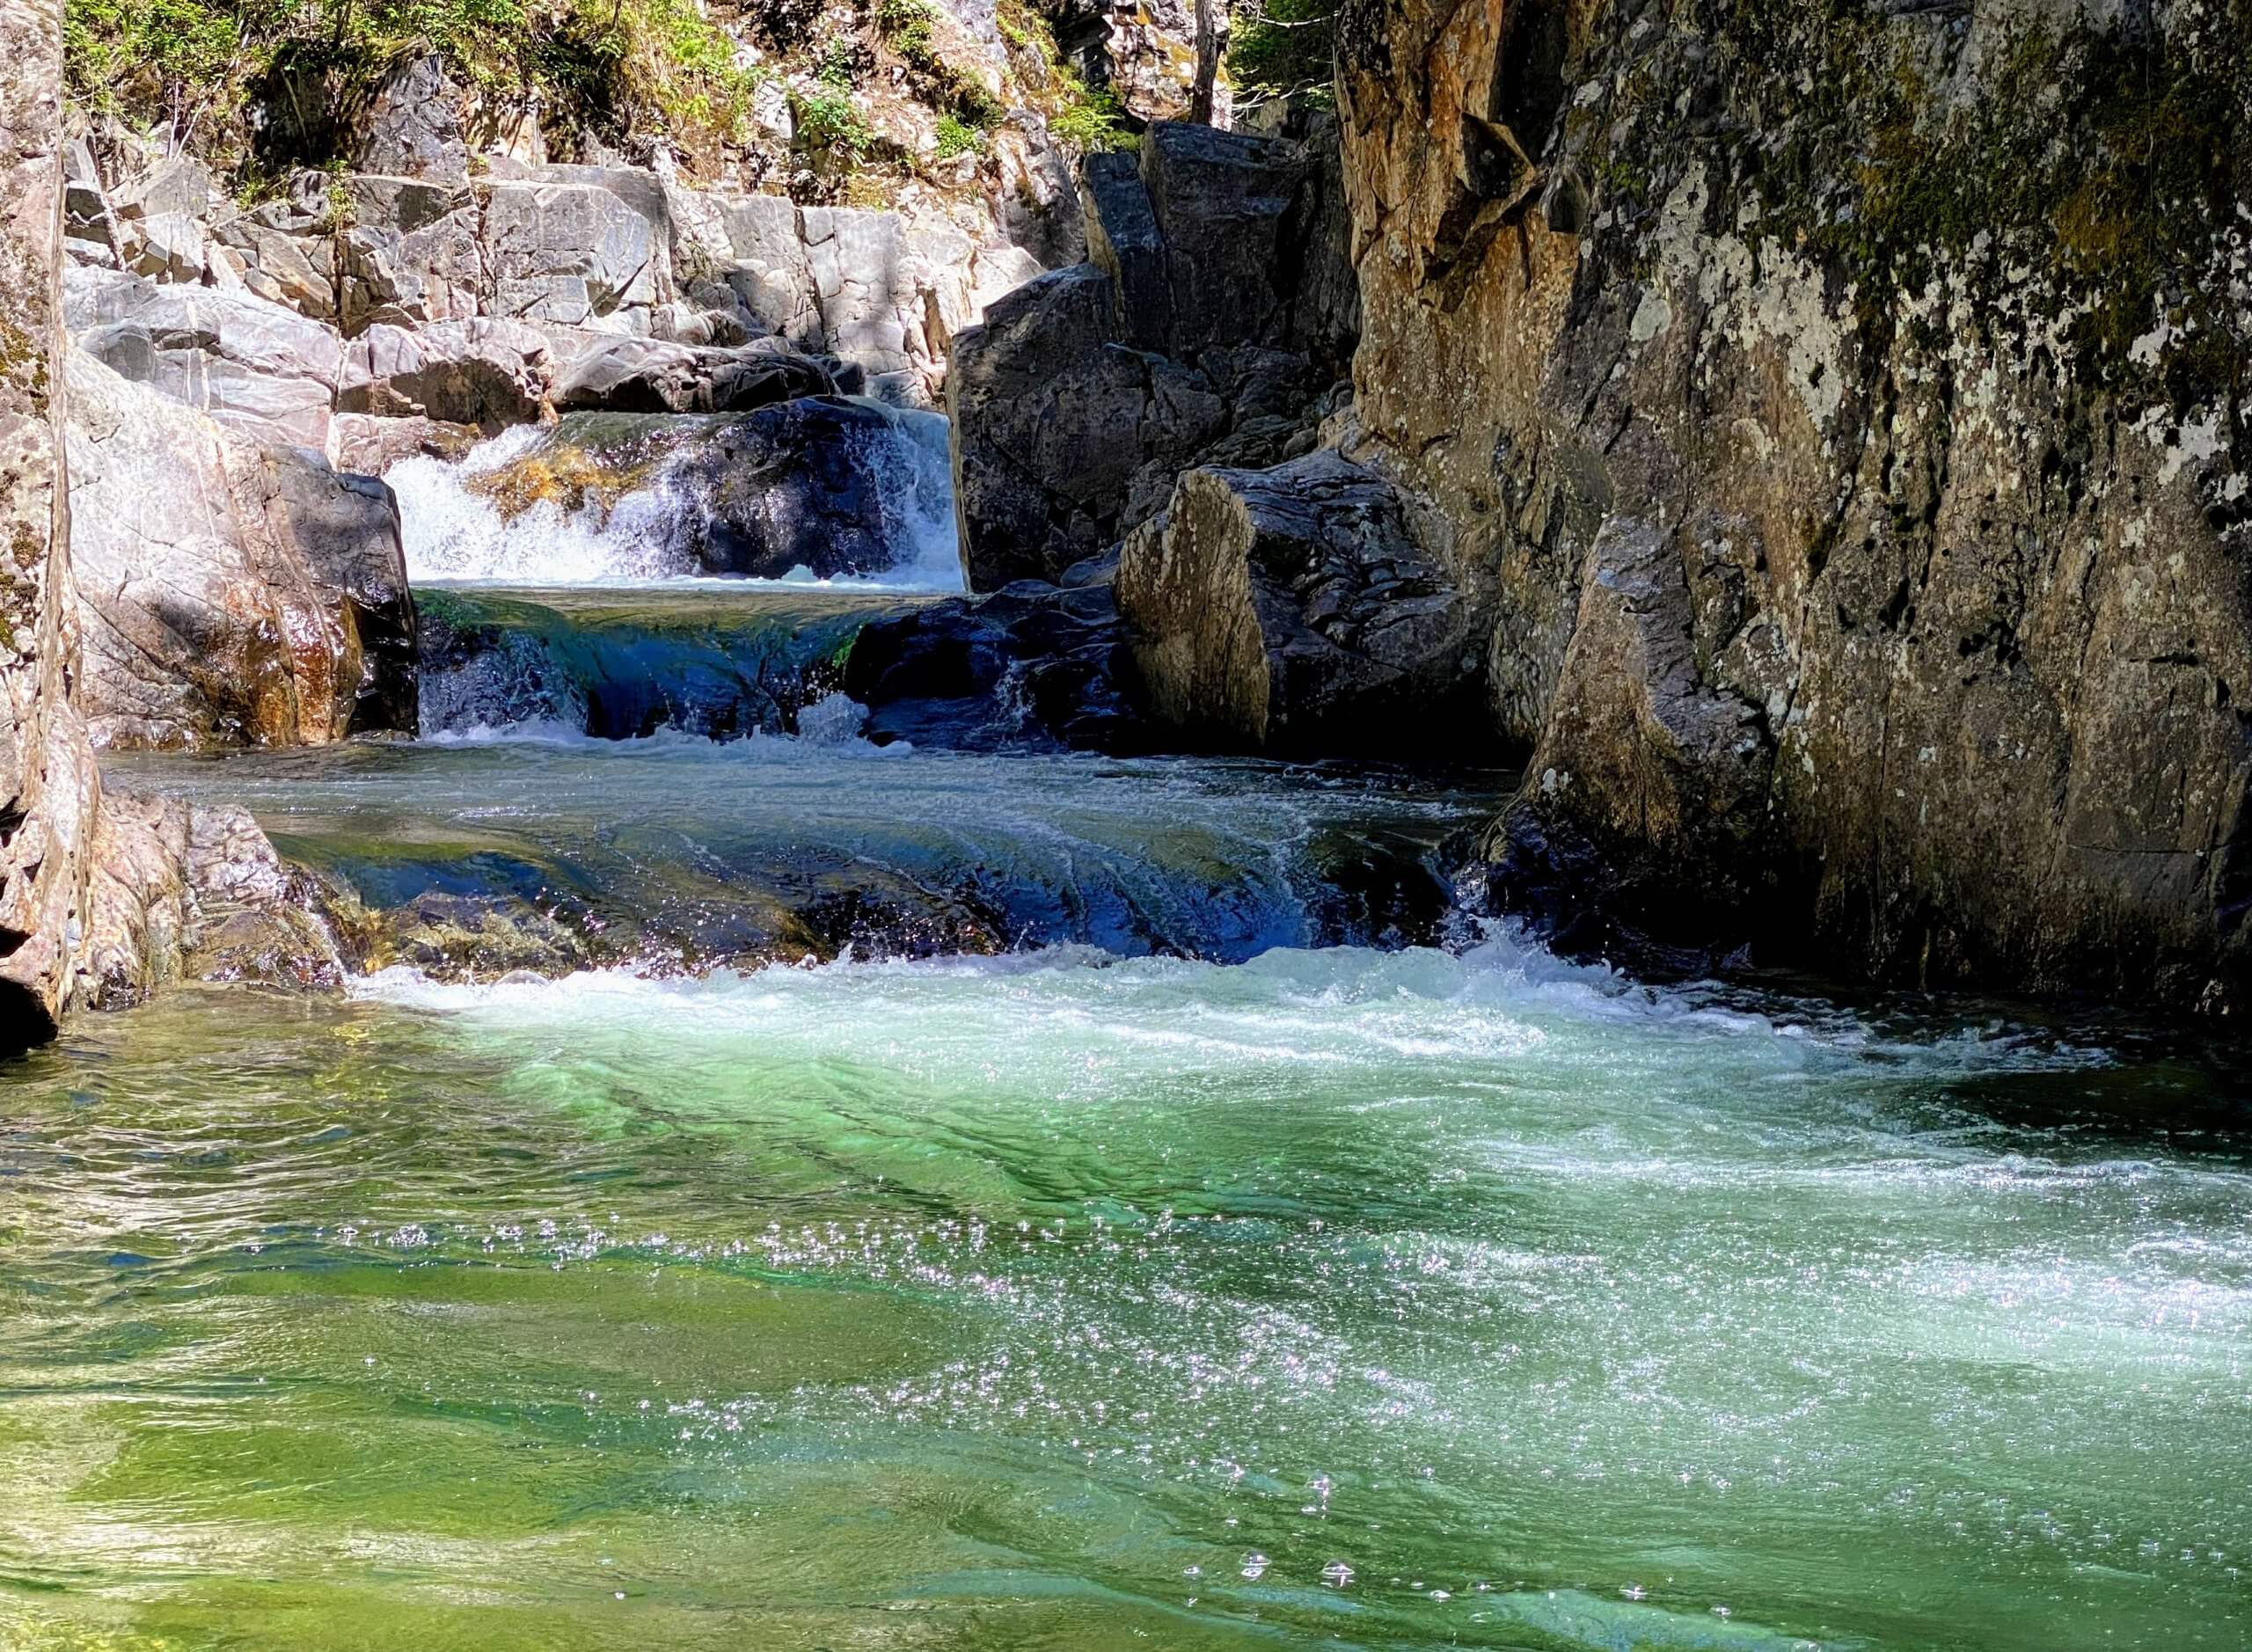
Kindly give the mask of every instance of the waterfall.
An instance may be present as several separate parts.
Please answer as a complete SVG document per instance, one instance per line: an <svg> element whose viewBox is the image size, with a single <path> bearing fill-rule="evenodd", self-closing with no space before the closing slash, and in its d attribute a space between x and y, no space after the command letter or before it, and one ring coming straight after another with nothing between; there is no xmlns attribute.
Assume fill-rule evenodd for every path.
<svg viewBox="0 0 2252 1652"><path fill-rule="evenodd" d="M398 495L408 572L413 581L480 582L546 587L698 579L709 573L696 555L696 527L723 509L742 509L742 500L718 501L706 446L731 424L749 415L571 415L559 425L515 427L484 442L457 463L421 455L398 462L384 477ZM816 456L867 485L876 521L866 524L890 553L886 567L822 579L803 565L769 582L918 593L961 590L946 419L941 414L897 408L869 398L823 398L857 410L845 431L828 438L845 450ZM495 497L513 476L543 466L560 474L568 457L585 466L584 442L598 464L616 457L600 450L622 428L641 447L634 463L615 463L605 478L621 486L562 487L509 511Z"/></svg>

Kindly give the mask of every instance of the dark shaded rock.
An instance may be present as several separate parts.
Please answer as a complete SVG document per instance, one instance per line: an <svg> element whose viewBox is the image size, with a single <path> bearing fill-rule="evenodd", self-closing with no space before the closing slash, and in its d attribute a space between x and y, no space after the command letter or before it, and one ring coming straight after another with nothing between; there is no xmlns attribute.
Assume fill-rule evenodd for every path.
<svg viewBox="0 0 2252 1652"><path fill-rule="evenodd" d="M1139 163L1118 154L1090 156L1083 171L1091 263L1036 278L989 306L983 325L955 337L948 389L964 566L971 588L989 591L1019 579L1056 580L1071 566L1105 549L1162 508L1181 471L1197 464L1264 465L1307 452L1319 442L1320 394L1349 355L1356 311L1339 295L1352 287L1334 167L1292 142L1161 124L1146 135Z"/></svg>
<svg viewBox="0 0 2252 1652"><path fill-rule="evenodd" d="M458 95L437 55L428 55L406 62L394 70L378 91L366 121L365 135L355 159L357 171L459 185L469 181L468 151Z"/></svg>
<svg viewBox="0 0 2252 1652"><path fill-rule="evenodd" d="M1166 334L1168 353L1188 359L1212 344L1282 343L1287 336L1291 306L1288 281L1302 262L1285 240L1308 163L1297 144L1186 122L1159 122L1150 128L1141 146L1141 175L1162 244L1170 303Z"/></svg>
<svg viewBox="0 0 2252 1652"><path fill-rule="evenodd" d="M1120 611L1131 628L1133 653L1153 715L1202 743L1291 755L1438 756L1468 761L1484 754L1481 617L1414 545L1393 488L1379 476L1326 451L1265 471L1198 469L1182 477L1166 513L1125 541L1115 581Z"/></svg>
<svg viewBox="0 0 2252 1652"><path fill-rule="evenodd" d="M1064 588L1027 581L983 596L949 600L871 623L861 631L847 660L843 690L870 710L865 735L881 744L901 738L923 746L978 749L1059 746L1123 755L1159 749L1164 736L1140 713L1131 660L1112 592L1100 581Z"/></svg>
<svg viewBox="0 0 2252 1652"><path fill-rule="evenodd" d="M880 455L899 438L884 411L840 398L817 396L783 402L732 419L694 445L670 476L710 505L691 545L698 562L710 573L779 578L803 567L818 577L877 573L892 566L899 550L894 519L886 509L886 491L893 483Z"/></svg>
<svg viewBox="0 0 2252 1652"><path fill-rule="evenodd" d="M2239 231L2252 190L2252 76L2239 8L2202 0L2160 7L1984 6L1599 12L1537 0L1483 9L1403 0L1338 13L1339 106L1366 318L1355 368L1362 456L1429 502L1434 552L1498 618L1488 656L1494 717L1534 757L1492 849L1506 899L1542 912L1565 946L1639 960L1726 955L1918 986L1967 983L2223 1010L2252 990L2252 729L2243 714L2252 676L2251 492ZM2146 152L2147 180L2091 201L2115 165L2121 125L2159 107L2201 113ZM2152 259L2087 259L2090 235ZM1903 114L1900 85L1931 88Z"/></svg>
<svg viewBox="0 0 2252 1652"><path fill-rule="evenodd" d="M1170 340L1171 294L1164 244L1136 156L1123 151L1099 151L1087 157L1082 165L1082 200L1086 228L1087 260L1110 278L1120 312L1121 338L1142 349L1163 351Z"/></svg>
<svg viewBox="0 0 2252 1652"><path fill-rule="evenodd" d="M572 363L556 386L554 401L559 412L595 409L640 413L722 413L746 410L799 398L830 395L838 387L824 364L765 340L737 347L702 346L643 339L625 339L596 347Z"/></svg>
<svg viewBox="0 0 2252 1652"><path fill-rule="evenodd" d="M956 336L947 385L958 519L969 584L988 591L1023 578L1049 579L1114 538L1129 485L1143 460L1150 377L1145 358L1115 343L1115 287L1098 268L1084 265L1038 277L990 305L983 324Z"/></svg>
<svg viewBox="0 0 2252 1652"><path fill-rule="evenodd" d="M527 325L485 317L429 324L412 330L384 324L373 325L346 349L337 401L339 410L476 426L490 435L507 427L536 420L547 402L554 363L546 337Z"/></svg>

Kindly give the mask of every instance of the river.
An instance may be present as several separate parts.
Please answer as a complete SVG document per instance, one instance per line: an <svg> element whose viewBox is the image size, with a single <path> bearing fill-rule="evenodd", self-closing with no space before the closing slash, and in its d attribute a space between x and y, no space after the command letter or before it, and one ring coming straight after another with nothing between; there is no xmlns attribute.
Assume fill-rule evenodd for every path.
<svg viewBox="0 0 2252 1652"><path fill-rule="evenodd" d="M570 601L518 592L540 660L572 662L563 691L453 699L420 744L113 764L128 780L249 803L284 852L372 902L515 898L625 939L616 958L560 979L449 980L393 963L329 998L199 986L74 1030L0 1076L0 1644L20 1648L1357 1648L2020 1649L2242 1648L2252 1637L2252 1133L2238 1068L2167 1034L1958 1003L1842 1003L1783 988L1654 987L1552 956L1510 925L1448 908L1449 860L1496 804L1503 778L868 745L845 723L708 741L668 710L645 739L590 739L588 706L670 648L632 593L631 647L552 641ZM776 958L772 910L876 892L909 919L828 963ZM767 693L771 648L702 637L697 657Z"/></svg>

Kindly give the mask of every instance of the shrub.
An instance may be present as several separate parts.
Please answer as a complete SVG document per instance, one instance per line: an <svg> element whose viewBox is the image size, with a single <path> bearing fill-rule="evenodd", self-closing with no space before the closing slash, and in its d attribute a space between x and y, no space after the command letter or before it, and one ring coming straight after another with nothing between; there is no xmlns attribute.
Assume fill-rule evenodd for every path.
<svg viewBox="0 0 2252 1652"><path fill-rule="evenodd" d="M985 146L984 133L951 114L940 115L936 126L936 157L942 160L954 158L964 154L982 153Z"/></svg>

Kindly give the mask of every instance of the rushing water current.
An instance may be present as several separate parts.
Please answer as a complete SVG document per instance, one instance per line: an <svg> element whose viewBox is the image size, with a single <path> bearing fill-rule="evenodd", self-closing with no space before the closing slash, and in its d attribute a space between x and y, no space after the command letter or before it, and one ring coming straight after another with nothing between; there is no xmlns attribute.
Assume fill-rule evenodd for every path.
<svg viewBox="0 0 2252 1652"><path fill-rule="evenodd" d="M113 779L248 803L283 849L373 903L520 897L637 933L666 968L467 985L386 969L340 1000L186 988L0 1071L0 1648L1055 1648L1468 1646L1579 1652L2244 1648L2252 1632L2252 1130L2235 1071L2146 1036L1707 989L1652 989L1555 959L1506 928L1442 921L1446 852L1495 807L1486 784L1224 763L872 749L808 705L792 738L592 740L581 730L684 660L749 705L790 649L826 656L833 616L677 620L502 597L456 618L504 633L548 697L479 685L458 730L418 746L113 765ZM737 955L764 904L871 888L974 906L1013 952L678 973ZM494 735L479 706L523 704L533 724Z"/></svg>

